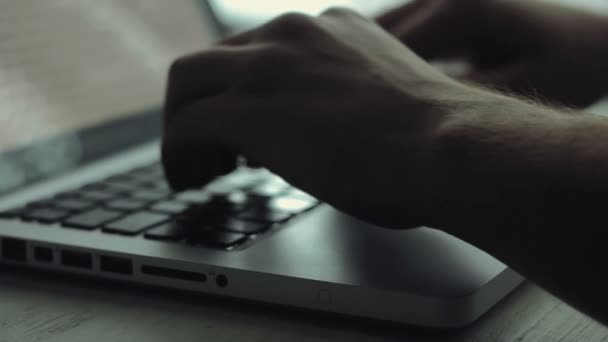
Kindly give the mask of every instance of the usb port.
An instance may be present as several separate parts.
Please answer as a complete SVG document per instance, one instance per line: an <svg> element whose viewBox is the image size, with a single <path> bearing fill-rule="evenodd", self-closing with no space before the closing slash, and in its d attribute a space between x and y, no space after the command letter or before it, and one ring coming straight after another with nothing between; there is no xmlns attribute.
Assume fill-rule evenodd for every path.
<svg viewBox="0 0 608 342"><path fill-rule="evenodd" d="M100 269L105 272L117 273L118 274L131 275L133 272L133 268L131 260L124 258L115 257L107 256L100 256Z"/></svg>
<svg viewBox="0 0 608 342"><path fill-rule="evenodd" d="M39 262L47 263L51 263L53 260L53 251L52 249L48 247L47 247L38 246L34 247L34 259Z"/></svg>
<svg viewBox="0 0 608 342"><path fill-rule="evenodd" d="M81 252L66 250L61 250L61 263L66 266L81 268L88 269L92 269L92 255L89 253Z"/></svg>
<svg viewBox="0 0 608 342"><path fill-rule="evenodd" d="M26 241L18 239L4 238L2 241L2 257L7 260L14 261L19 261L23 262L26 261Z"/></svg>

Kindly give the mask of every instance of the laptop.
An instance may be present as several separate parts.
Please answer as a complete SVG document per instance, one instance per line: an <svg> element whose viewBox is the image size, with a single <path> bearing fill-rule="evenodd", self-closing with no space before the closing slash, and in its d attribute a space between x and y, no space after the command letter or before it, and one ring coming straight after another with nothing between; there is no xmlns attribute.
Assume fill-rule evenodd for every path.
<svg viewBox="0 0 608 342"><path fill-rule="evenodd" d="M162 0L98 1L28 2L0 4L1 34L0 85L0 137L0 264L18 266L255 301L331 313L429 327L451 328L466 325L475 321L522 282L522 277L488 254L441 231L425 227L402 231L388 230L356 220L302 192L266 170L241 167L201 188L173 194L165 182L159 158L162 95L168 66L173 57L209 46L220 36L219 25L206 2L183 0L167 2Z"/></svg>

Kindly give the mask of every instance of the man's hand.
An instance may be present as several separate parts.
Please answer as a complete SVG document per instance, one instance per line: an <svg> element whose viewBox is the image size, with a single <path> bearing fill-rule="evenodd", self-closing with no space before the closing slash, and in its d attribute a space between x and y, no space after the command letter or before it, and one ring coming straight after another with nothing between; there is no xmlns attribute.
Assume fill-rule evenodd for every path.
<svg viewBox="0 0 608 342"><path fill-rule="evenodd" d="M382 26L427 60L456 58L469 61L474 68L466 78L490 86L561 104L579 107L588 106L608 92L608 18L539 1L527 0L416 0L382 15L378 20Z"/></svg>
<svg viewBox="0 0 608 342"><path fill-rule="evenodd" d="M213 177L234 169L238 153L284 177L287 181L350 214L385 227L404 228L425 225L441 228L483 249L532 280L604 322L608 322L607 278L598 270L605 269L605 228L596 224L605 219L605 199L608 192L608 120L599 116L566 114L459 83L436 70L377 25L348 10L332 10L316 18L290 13L256 30L225 40L213 49L180 59L171 68L167 98L163 161L170 184L177 190L202 186ZM551 88L544 78L533 79L545 85L544 93L581 104L591 99L580 92L570 97L562 88ZM513 78L533 65L541 68L538 75L548 76L539 54L523 63L508 63L504 68L513 70ZM426 47L425 42L438 37L427 34L424 39L410 42L425 57L441 55L442 49ZM478 54L478 65L490 66L510 56L500 52L490 59L486 53ZM591 83L600 82L585 64L580 73L591 77ZM465 0L452 3L503 3L499 1ZM576 68L564 69L574 83ZM590 60L592 48L580 56ZM555 54L555 66L565 61ZM574 56L564 52L567 61ZM439 5L445 1L427 1ZM556 10L554 17L563 20Z"/></svg>
<svg viewBox="0 0 608 342"><path fill-rule="evenodd" d="M471 96L474 91L456 82L429 65L374 23L349 10L333 9L316 18L298 14L285 15L258 29L227 39L210 50L179 59L171 68L166 106L166 129L163 150L164 165L171 185L177 189L199 187L216 175L233 170L237 153L277 173L294 185L347 212L376 223L402 228L431 223L431 208L437 194L442 192L434 186L433 153L437 128L447 114L442 104Z"/></svg>

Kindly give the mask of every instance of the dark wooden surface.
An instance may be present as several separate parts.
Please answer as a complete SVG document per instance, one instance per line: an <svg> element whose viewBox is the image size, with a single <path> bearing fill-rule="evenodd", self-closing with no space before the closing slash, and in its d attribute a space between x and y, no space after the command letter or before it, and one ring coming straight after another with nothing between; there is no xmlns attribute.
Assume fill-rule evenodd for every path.
<svg viewBox="0 0 608 342"><path fill-rule="evenodd" d="M608 329L586 317L537 287L528 283L523 285L471 327L456 331L436 331L328 316L213 297L200 296L149 288L48 274L0 268L0 342L59 341L63 342L82 341L147 341L297 341L547 341L608 341Z"/></svg>

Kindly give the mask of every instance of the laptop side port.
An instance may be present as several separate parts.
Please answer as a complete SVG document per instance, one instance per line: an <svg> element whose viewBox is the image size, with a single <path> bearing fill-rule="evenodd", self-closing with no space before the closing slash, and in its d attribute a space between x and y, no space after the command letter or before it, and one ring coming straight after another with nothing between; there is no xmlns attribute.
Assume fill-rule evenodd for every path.
<svg viewBox="0 0 608 342"><path fill-rule="evenodd" d="M88 269L92 269L93 263L93 259L90 253L83 252L70 250L61 250L60 256L61 258L61 264L66 266L78 268Z"/></svg>
<svg viewBox="0 0 608 342"><path fill-rule="evenodd" d="M133 275L133 265L131 260L126 258L122 258L118 257L101 255L99 260L100 262L99 266L101 271L106 272L119 274L126 275Z"/></svg>
<svg viewBox="0 0 608 342"><path fill-rule="evenodd" d="M190 281L203 282L207 282L207 277L205 274L201 273L186 271L154 266L144 265L141 267L141 271L143 274L161 277Z"/></svg>
<svg viewBox="0 0 608 342"><path fill-rule="evenodd" d="M27 258L27 244L25 240L10 238L3 238L1 244L2 258L8 261L26 262Z"/></svg>
<svg viewBox="0 0 608 342"><path fill-rule="evenodd" d="M218 274L215 279L217 287L224 288L228 286L228 278L227 276L223 274Z"/></svg>
<svg viewBox="0 0 608 342"><path fill-rule="evenodd" d="M51 247L39 246L34 246L33 253L34 260L38 262L45 263L52 263L54 259L54 255L53 250Z"/></svg>

